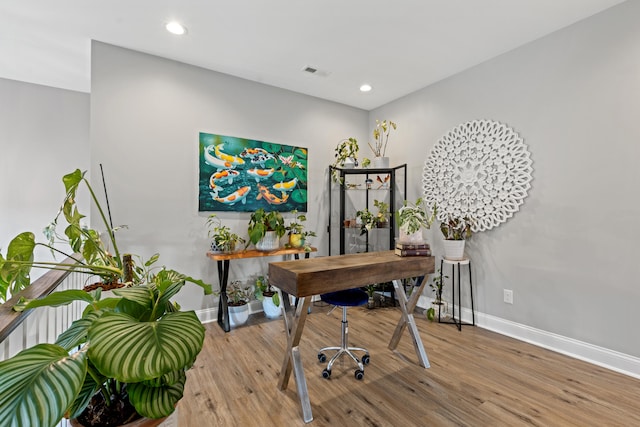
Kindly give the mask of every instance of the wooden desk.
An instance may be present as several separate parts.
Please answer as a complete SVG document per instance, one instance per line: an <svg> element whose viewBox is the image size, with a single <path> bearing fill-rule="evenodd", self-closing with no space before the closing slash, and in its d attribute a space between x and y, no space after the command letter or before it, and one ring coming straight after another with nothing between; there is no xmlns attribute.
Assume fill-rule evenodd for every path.
<svg viewBox="0 0 640 427"><path fill-rule="evenodd" d="M281 391L286 389L293 368L298 395L301 403L304 421L308 423L313 419L306 381L298 348L312 295L320 294L378 283L392 281L399 301L401 316L388 347L392 350L396 349L403 332L408 325L420 366L428 369L430 365L412 314L427 281L429 274L434 272L434 257L399 257L392 251L366 253L332 256L301 260L269 263L269 277L270 283L280 289L283 295L285 331L287 335L287 343L278 386ZM408 300L400 279L423 276L422 281L413 291ZM292 309L288 295L297 297L296 306Z"/></svg>
<svg viewBox="0 0 640 427"><path fill-rule="evenodd" d="M302 248L282 248L272 251L247 250L230 253L217 253L207 252L207 256L213 260L217 261L217 265L220 288L220 292L218 312L218 325L226 332L230 332L230 327L227 296L227 289L230 260L276 256L288 256L293 255L297 260L300 254L304 254L305 258L309 258L310 252L314 252L318 249L311 246L311 251L307 252Z"/></svg>

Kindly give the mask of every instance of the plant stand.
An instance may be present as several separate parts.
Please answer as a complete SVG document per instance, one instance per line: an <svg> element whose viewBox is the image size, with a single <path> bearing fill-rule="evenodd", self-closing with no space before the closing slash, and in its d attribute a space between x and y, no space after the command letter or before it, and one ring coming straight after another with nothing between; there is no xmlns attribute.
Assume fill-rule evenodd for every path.
<svg viewBox="0 0 640 427"><path fill-rule="evenodd" d="M440 269L440 279L442 284L443 276L443 270L444 264L451 265L452 277L452 318L450 321L441 319L440 310L438 313L438 322L441 323L455 324L460 332L463 324L475 326L475 317L473 297L473 291L471 267L471 263L469 258L464 258L460 260L456 260L442 259ZM468 265L469 273L469 284L471 308L472 320L471 324L462 322L461 303L461 265ZM457 283L458 305L458 318L456 318L456 265L457 267Z"/></svg>

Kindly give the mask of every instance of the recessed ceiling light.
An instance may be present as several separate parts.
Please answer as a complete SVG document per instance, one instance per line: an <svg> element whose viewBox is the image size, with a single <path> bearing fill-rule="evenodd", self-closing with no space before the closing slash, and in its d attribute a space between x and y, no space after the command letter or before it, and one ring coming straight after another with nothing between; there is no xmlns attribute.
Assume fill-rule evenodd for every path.
<svg viewBox="0 0 640 427"><path fill-rule="evenodd" d="M360 86L360 91L364 92L368 92L372 90L372 86L368 84L362 84L364 85Z"/></svg>
<svg viewBox="0 0 640 427"><path fill-rule="evenodd" d="M166 24L165 27L170 33L177 35L182 35L186 34L187 30L183 25L175 21L173 21Z"/></svg>

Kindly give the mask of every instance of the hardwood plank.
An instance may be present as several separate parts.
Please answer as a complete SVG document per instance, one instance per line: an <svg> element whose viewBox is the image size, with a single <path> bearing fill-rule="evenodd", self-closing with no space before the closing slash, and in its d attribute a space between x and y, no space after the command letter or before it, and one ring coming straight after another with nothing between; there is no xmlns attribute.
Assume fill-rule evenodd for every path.
<svg viewBox="0 0 640 427"><path fill-rule="evenodd" d="M353 376L354 367L345 359L335 364L330 381L320 377L323 366L316 357L318 347L340 343L340 309L326 315L328 308L314 305L306 323L300 346L314 417L309 426L355 425L360 426L618 426L640 425L640 381L633 378L479 328L466 327L460 332L452 325L429 323L419 311L414 316L431 363L430 370L418 367L409 334L405 332L395 353L386 348L400 315L399 308L382 308L371 310L361 307L349 308L349 336L352 344L369 348L372 363L366 367L364 380L358 382ZM277 389L279 371L285 345L283 320L267 320L260 313L251 317L249 325L232 330L226 334L214 323L207 324L204 349L189 373L184 397L179 404L180 426L304 426L293 381L284 392Z"/></svg>

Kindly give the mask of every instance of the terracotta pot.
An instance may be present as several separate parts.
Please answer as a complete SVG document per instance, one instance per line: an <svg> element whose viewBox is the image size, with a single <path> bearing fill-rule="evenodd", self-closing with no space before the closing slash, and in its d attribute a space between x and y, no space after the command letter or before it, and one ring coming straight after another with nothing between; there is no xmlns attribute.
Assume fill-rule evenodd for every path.
<svg viewBox="0 0 640 427"><path fill-rule="evenodd" d="M136 420L126 424L125 424L120 427L170 427L177 426L177 422L178 418L177 414L177 410L168 417L158 419L140 418ZM84 427L84 425L78 422L77 419L71 419L70 422L71 426L76 427Z"/></svg>

